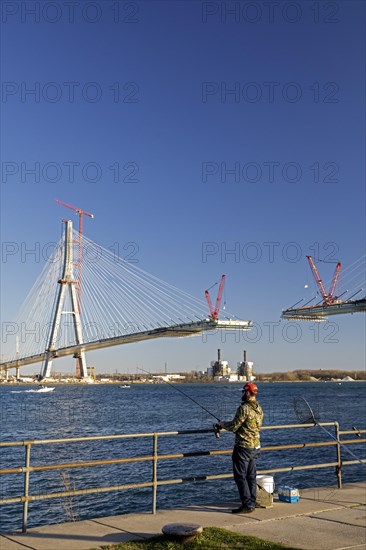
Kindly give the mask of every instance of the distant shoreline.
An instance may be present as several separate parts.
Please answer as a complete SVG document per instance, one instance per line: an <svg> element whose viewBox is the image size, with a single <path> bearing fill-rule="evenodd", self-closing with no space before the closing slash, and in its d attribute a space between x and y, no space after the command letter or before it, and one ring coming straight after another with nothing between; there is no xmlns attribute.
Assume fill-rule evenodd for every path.
<svg viewBox="0 0 366 550"><path fill-rule="evenodd" d="M30 385L95 385L127 385L146 384L150 385L159 384L185 384L189 383L198 384L209 383L232 384L243 384L247 380L243 377L237 381L229 370L229 375L220 375L214 378L199 371L192 371L187 372L173 373L149 373L149 376L137 374L115 373L101 373L93 377L82 380L77 379L70 373L65 374L55 373L53 377L38 381L37 375L20 377L16 379L13 375L8 380L0 379L0 385L17 385L21 384ZM291 371L264 373L254 372L252 380L260 384L265 383L292 382L328 382L341 383L366 381L366 371L358 370L320 369L296 369Z"/></svg>
<svg viewBox="0 0 366 550"><path fill-rule="evenodd" d="M165 381L157 382L152 382L131 380L117 381L96 381L93 383L87 383L81 380L69 381L59 381L52 380L50 381L44 380L41 386L93 386L97 385L112 386L123 386L127 384L130 386L139 386L146 385L150 386L155 385L166 385ZM309 383L322 383L337 384L362 383L366 382L366 380L285 380L264 380L255 382L259 384L278 384ZM181 381L173 381L168 383L173 385L180 384L206 384L229 385L242 385L244 381L222 381L208 380L203 382L193 380ZM36 386L40 385L36 381L32 382L28 381L1 381L0 386Z"/></svg>

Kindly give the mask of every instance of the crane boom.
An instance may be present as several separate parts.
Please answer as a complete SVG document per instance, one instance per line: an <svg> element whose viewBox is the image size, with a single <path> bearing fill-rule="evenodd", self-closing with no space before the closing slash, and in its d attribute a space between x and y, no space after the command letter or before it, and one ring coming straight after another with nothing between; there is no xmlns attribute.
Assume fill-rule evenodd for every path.
<svg viewBox="0 0 366 550"><path fill-rule="evenodd" d="M213 318L214 310L212 304L211 298L208 290L205 291L205 296L208 304L211 318Z"/></svg>
<svg viewBox="0 0 366 550"><path fill-rule="evenodd" d="M205 291L205 295L209 308L210 312L210 316L212 320L217 320L218 318L223 292L224 288L226 275L222 275L221 279L218 293L215 306L215 310L213 307L210 295L208 290Z"/></svg>
<svg viewBox="0 0 366 550"><path fill-rule="evenodd" d="M94 218L94 215L87 212L81 209L74 206L68 204L64 202L57 199L54 201L64 206L73 210L80 215L86 215L92 218Z"/></svg>
<svg viewBox="0 0 366 550"><path fill-rule="evenodd" d="M327 294L324 286L314 262L311 256L307 256L308 261L313 274L324 301L327 299Z"/></svg>

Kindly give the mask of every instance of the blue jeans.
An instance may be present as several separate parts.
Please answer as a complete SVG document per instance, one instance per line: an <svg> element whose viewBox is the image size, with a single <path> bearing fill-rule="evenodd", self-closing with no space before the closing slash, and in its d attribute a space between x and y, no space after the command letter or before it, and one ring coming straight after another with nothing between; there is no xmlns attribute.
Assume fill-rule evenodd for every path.
<svg viewBox="0 0 366 550"><path fill-rule="evenodd" d="M250 508L254 508L256 503L256 461L260 453L259 449L252 449L236 446L235 446L232 454L234 479L237 485L242 505Z"/></svg>

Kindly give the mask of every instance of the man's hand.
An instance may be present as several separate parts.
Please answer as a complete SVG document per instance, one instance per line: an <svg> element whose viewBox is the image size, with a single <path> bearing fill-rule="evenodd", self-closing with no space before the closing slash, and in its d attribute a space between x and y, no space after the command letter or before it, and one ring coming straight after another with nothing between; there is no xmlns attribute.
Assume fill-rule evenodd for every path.
<svg viewBox="0 0 366 550"><path fill-rule="evenodd" d="M225 421L220 421L218 424L221 429L225 428Z"/></svg>
<svg viewBox="0 0 366 550"><path fill-rule="evenodd" d="M219 439L220 437L220 432L221 428L219 423L215 423L214 425L213 423L214 433L216 438Z"/></svg>

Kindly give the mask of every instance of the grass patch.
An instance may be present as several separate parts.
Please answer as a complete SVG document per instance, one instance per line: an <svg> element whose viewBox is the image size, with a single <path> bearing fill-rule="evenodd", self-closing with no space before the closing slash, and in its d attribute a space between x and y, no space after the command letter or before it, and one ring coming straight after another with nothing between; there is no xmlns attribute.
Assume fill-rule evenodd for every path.
<svg viewBox="0 0 366 550"><path fill-rule="evenodd" d="M211 527L203 529L203 533L198 536L194 541L190 542L182 543L169 540L163 536L156 537L142 541L133 541L122 543L115 545L102 546L102 550L200 550L222 550L226 549L249 550L279 550L283 549L292 550L296 550L290 547L268 541L263 540L256 537L242 535L222 528Z"/></svg>

